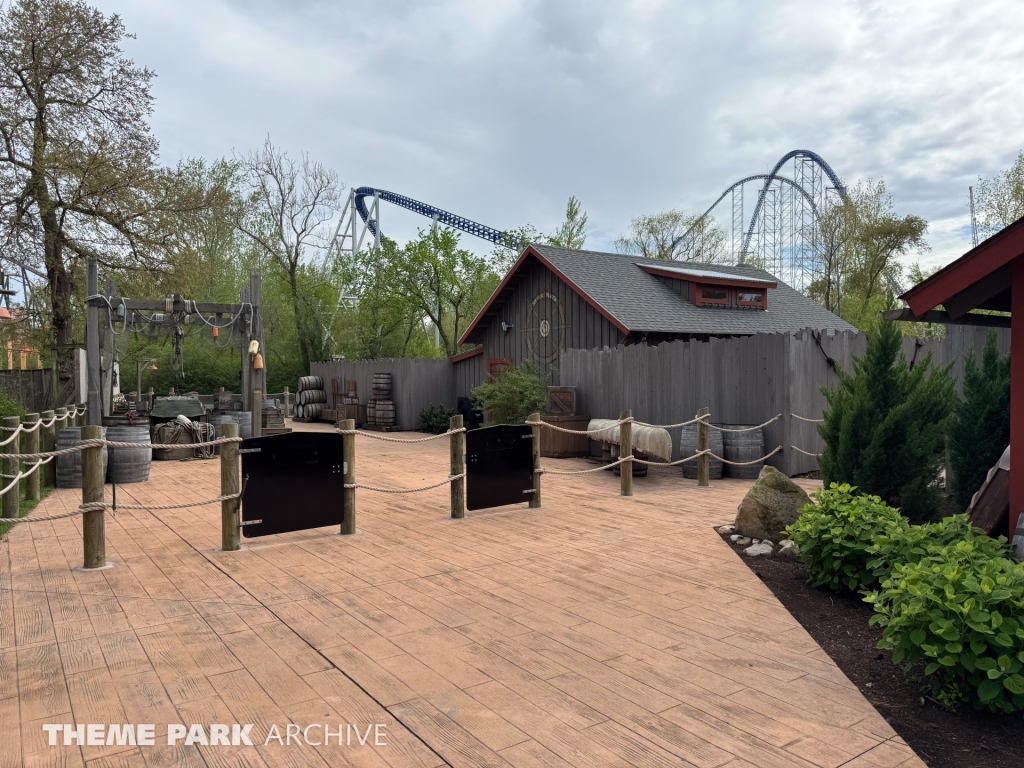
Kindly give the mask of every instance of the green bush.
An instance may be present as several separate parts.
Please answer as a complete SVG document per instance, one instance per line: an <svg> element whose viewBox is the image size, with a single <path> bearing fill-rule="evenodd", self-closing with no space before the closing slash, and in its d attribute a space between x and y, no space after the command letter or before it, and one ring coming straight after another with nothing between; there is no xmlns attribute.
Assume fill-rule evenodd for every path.
<svg viewBox="0 0 1024 768"><path fill-rule="evenodd" d="M536 412L543 412L547 401L547 392L545 383L535 363L528 361L519 366L508 366L494 376L492 381L482 383L472 391L473 406L485 414L489 414L492 422L499 424L514 424L523 423L530 414Z"/></svg>
<svg viewBox="0 0 1024 768"><path fill-rule="evenodd" d="M979 553L992 558L1004 557L1007 553L1006 537L992 538L971 524L966 514L949 516L937 523L905 526L887 529L876 536L868 551L872 558L866 564L880 582L886 579L896 563L911 564L938 550L961 541L970 541Z"/></svg>
<svg viewBox="0 0 1024 768"><path fill-rule="evenodd" d="M863 493L877 495L889 505L898 508L914 523L933 520L939 512L940 494L937 479L943 456L939 445L956 398L948 368L932 369L930 355L911 368L901 352L902 335L893 323L884 323L877 329L869 332L864 358L855 358L853 375L839 370L839 382L833 387L823 389L828 405L818 431L826 444L819 464L826 484L834 482L859 487Z"/></svg>
<svg viewBox="0 0 1024 768"><path fill-rule="evenodd" d="M453 415L454 411L445 407L443 404L436 404L421 410L420 417L423 430L435 434L442 434L447 431L450 425L450 419Z"/></svg>
<svg viewBox="0 0 1024 768"><path fill-rule="evenodd" d="M6 392L0 390L0 419L12 416L24 416L27 412L16 399Z"/></svg>
<svg viewBox="0 0 1024 768"><path fill-rule="evenodd" d="M872 555L871 548L876 538L884 534L895 536L910 524L897 510L885 504L879 497L856 494L850 485L833 483L829 488L817 491L811 496L819 503L805 506L796 522L785 529L785 535L797 544L801 559L807 567L811 583L815 586L824 586L834 591L867 589L877 585L879 578L869 564L878 557Z"/></svg>
<svg viewBox="0 0 1024 768"><path fill-rule="evenodd" d="M964 361L963 398L957 402L949 427L948 444L953 474L952 488L954 497L960 508L966 510L974 493L980 488L989 470L999 459L1010 440L1009 404L1010 394L1010 356L1001 356L997 349L995 331L990 331L982 357L982 363L979 367L973 354L967 354Z"/></svg>
<svg viewBox="0 0 1024 768"><path fill-rule="evenodd" d="M938 703L951 710L967 700L977 708L1007 712L1024 708L1024 567L1005 558L993 558L975 539L940 547L916 563L896 564L880 591L870 593L864 600L874 604L876 613L870 622L884 628L878 647L893 650L893 663L905 662L907 671L923 668L925 688Z"/></svg>

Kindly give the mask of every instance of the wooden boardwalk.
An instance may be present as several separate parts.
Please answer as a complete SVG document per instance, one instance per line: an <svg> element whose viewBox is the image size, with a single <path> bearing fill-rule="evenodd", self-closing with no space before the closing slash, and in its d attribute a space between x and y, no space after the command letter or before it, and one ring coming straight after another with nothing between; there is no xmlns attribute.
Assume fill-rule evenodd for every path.
<svg viewBox="0 0 1024 768"><path fill-rule="evenodd" d="M516 506L449 520L447 488L404 497L359 491L358 536L339 537L329 528L245 541L241 552L220 552L219 505L165 511L107 514L108 570L82 572L81 518L17 526L0 547L0 767L48 765L131 766L546 766L857 767L922 766L921 762L791 616L711 528L730 519L749 482L721 481L704 490L668 471L637 480L635 498L622 499L611 473L545 479L542 509ZM411 487L444 477L448 464L447 440L406 446L358 438L357 477L365 483ZM219 462L154 462L150 483L118 487L118 501L162 504L211 498L219 493ZM49 746L43 724L155 724L155 746L62 746ZM253 746L167 745L167 725L251 724ZM271 731L326 723L352 743L324 747L264 740ZM53 514L78 507L78 491L55 491L34 515ZM380 723L383 746L365 731ZM586 467L582 460L556 462L560 468ZM311 728L307 740L322 740L322 727Z"/></svg>

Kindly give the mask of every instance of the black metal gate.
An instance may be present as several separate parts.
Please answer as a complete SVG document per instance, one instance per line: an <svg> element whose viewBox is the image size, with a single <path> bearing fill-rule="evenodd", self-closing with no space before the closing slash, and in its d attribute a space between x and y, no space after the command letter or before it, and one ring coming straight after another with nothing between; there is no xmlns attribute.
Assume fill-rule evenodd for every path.
<svg viewBox="0 0 1024 768"><path fill-rule="evenodd" d="M344 495L343 435L335 433L297 432L288 434L250 438L243 441L240 446L243 490L241 513L243 537L249 538L327 526L339 526L345 517Z"/></svg>
<svg viewBox="0 0 1024 768"><path fill-rule="evenodd" d="M468 431L466 435L467 471L466 505L468 510L474 510L524 502L529 500L533 485L532 428L525 425L498 425Z"/></svg>

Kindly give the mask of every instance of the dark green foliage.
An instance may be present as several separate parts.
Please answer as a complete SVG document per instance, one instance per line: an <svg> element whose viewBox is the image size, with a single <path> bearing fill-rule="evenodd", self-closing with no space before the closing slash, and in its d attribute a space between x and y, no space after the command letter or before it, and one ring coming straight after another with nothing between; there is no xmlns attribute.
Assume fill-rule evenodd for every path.
<svg viewBox="0 0 1024 768"><path fill-rule="evenodd" d="M953 495L961 509L966 509L973 495L981 486L989 470L999 459L1010 440L1010 358L999 354L996 343L996 332L990 331L982 357L982 363L979 367L973 354L966 355L964 362L963 399L957 402L948 430L950 456L953 472Z"/></svg>
<svg viewBox="0 0 1024 768"><path fill-rule="evenodd" d="M818 503L805 506L796 522L785 529L785 535L797 544L801 559L807 567L811 583L815 586L824 586L833 591L866 589L877 585L878 577L869 564L872 560L871 547L876 538L885 533L894 537L909 525L906 519L876 496L860 495L850 486L833 484L827 490L822 489L811 495Z"/></svg>
<svg viewBox="0 0 1024 768"><path fill-rule="evenodd" d="M894 565L891 576L883 582L881 590L864 598L876 607L872 622L885 628L878 647L893 650L893 663L905 662L908 670L923 668L926 689L944 708L955 709L961 702L970 701L976 708L1007 712L1024 709L1024 566L1001 557L991 557L988 549L976 540L965 540L936 549L916 563Z"/></svg>
<svg viewBox="0 0 1024 768"><path fill-rule="evenodd" d="M932 521L937 515L941 498L936 479L943 460L939 445L956 398L948 368L932 369L930 354L911 369L900 350L902 337L894 323L884 323L877 329L869 332L866 352L863 358L854 358L854 374L840 371L837 385L822 390L829 404L819 431L826 445L819 464L826 484L843 483L858 487L864 493L876 495L915 522Z"/></svg>
<svg viewBox="0 0 1024 768"><path fill-rule="evenodd" d="M493 381L482 382L472 393L472 398L475 408L490 416L492 422L498 424L512 424L523 423L531 413L542 411L546 405L547 397L546 387L538 368L534 363L528 361L519 366L508 366L500 373L494 376Z"/></svg>
<svg viewBox="0 0 1024 768"><path fill-rule="evenodd" d="M991 538L980 529L972 526L966 514L949 516L937 523L889 528L877 534L868 550L872 557L867 566L875 575L879 583L888 577L896 563L914 563L944 547L963 541L971 542L977 551L991 558L1005 557L1007 553L1005 537Z"/></svg>
<svg viewBox="0 0 1024 768"><path fill-rule="evenodd" d="M423 430L435 434L442 434L446 432L450 425L450 418L454 415L454 411L445 407L443 404L436 404L421 410L420 417Z"/></svg>
<svg viewBox="0 0 1024 768"><path fill-rule="evenodd" d="M6 392L0 391L0 419L12 416L24 416L27 412L16 399Z"/></svg>

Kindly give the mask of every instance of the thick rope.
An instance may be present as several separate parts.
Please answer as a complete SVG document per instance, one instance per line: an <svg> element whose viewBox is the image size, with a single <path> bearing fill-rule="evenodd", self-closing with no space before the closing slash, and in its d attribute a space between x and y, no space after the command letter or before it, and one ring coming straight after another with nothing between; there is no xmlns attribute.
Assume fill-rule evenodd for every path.
<svg viewBox="0 0 1024 768"><path fill-rule="evenodd" d="M721 432L737 433L754 431L762 428L772 423L781 418L782 414L777 414L776 416L761 424L756 426L747 427L742 429L732 429L714 425L709 423L708 426L713 429L717 430Z"/></svg>
<svg viewBox="0 0 1024 768"><path fill-rule="evenodd" d="M636 463L644 464L650 466L656 466L669 467L679 465L696 459L705 454L712 455L709 449L705 449L694 454L694 455L672 462L659 462L644 460L638 458L634 456L630 460Z"/></svg>
<svg viewBox="0 0 1024 768"><path fill-rule="evenodd" d="M537 470L540 474L563 475L567 476L576 475L580 475L607 470L632 459L630 458L623 458L616 461L593 468L584 470L572 471L564 471L541 468Z"/></svg>
<svg viewBox="0 0 1024 768"><path fill-rule="evenodd" d="M344 435L359 435L387 442L404 443L420 443L438 439L455 434L467 432L465 428L455 429L440 434L432 435L427 437L415 439L392 438L379 434L357 430L347 430L337 429L336 431Z"/></svg>
<svg viewBox="0 0 1024 768"><path fill-rule="evenodd" d="M733 466L741 466L755 464L762 462L768 458L782 451L783 447L779 444L775 449L761 457L750 461L740 462L728 460L720 457L714 454L710 454L714 459Z"/></svg>
<svg viewBox="0 0 1024 768"><path fill-rule="evenodd" d="M660 425L637 421L636 424L643 426L665 429L671 429L686 426L706 420L711 417L708 415L697 417L688 421L672 424Z"/></svg>
<svg viewBox="0 0 1024 768"><path fill-rule="evenodd" d="M625 423L634 423L634 419L630 418L616 421L614 424L598 429L592 430L573 430L561 427L547 422L541 421L537 422L533 421L526 421L525 424L531 426L542 426L562 433L582 435L599 435L607 433L610 430Z"/></svg>
<svg viewBox="0 0 1024 768"><path fill-rule="evenodd" d="M792 449L800 453L808 456L817 458L821 456L821 453L811 453L804 450L795 446L791 445Z"/></svg>
<svg viewBox="0 0 1024 768"><path fill-rule="evenodd" d="M7 453L0 454L0 459L17 459L28 460L58 456L82 451L88 448L105 446L112 447L158 449L198 448L229 443L240 443L244 439L237 437L224 437L198 443L138 443L110 441L103 439L85 439L73 446L48 452L19 454Z"/></svg>
<svg viewBox="0 0 1024 768"><path fill-rule="evenodd" d="M823 423L824 419L812 419L800 416L791 412L791 417L805 422L812 423Z"/></svg>
<svg viewBox="0 0 1024 768"><path fill-rule="evenodd" d="M63 514L41 517L7 518L0 518L0 523L31 523L64 519L77 516L86 512L99 511L104 511L112 506L104 501L91 502L82 503L77 510ZM117 510L167 510L180 509L215 504L223 501L235 499L241 496L241 492L232 494L218 496L214 499L170 505L124 504L117 504Z"/></svg>
<svg viewBox="0 0 1024 768"><path fill-rule="evenodd" d="M343 485L348 489L359 489L392 494L403 494L420 492L437 488L455 481L466 477L466 473L464 472L457 475L451 475L446 479L431 485L415 488L400 488L402 489L377 487L356 483Z"/></svg>

